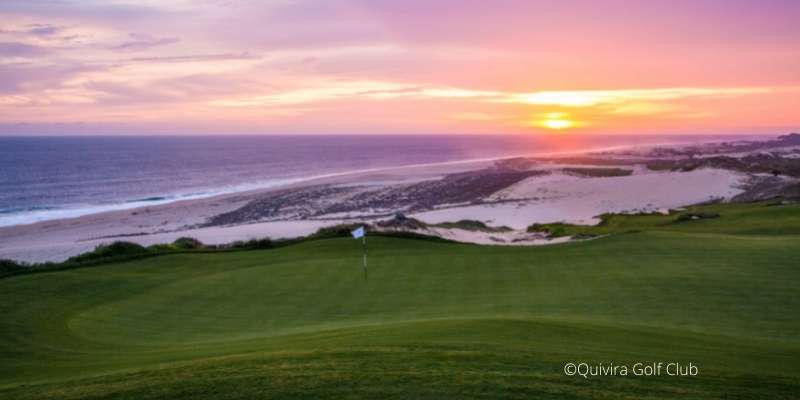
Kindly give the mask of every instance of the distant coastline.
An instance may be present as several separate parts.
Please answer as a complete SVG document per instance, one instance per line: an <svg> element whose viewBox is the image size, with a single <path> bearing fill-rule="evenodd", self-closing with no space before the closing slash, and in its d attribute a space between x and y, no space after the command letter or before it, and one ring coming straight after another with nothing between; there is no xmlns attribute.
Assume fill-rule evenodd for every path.
<svg viewBox="0 0 800 400"><path fill-rule="evenodd" d="M164 166L163 172L153 168L144 176L124 176L127 171L139 167L135 157L148 150L145 142L153 140L156 144L164 138L140 137L76 137L90 146L78 151L90 158L74 166L75 159L61 155L63 142L69 143L72 137L32 138L14 138L30 142L19 154L10 154L21 150L13 146L0 146L6 148L0 152L0 169L4 169L6 176L0 175L0 185L6 192L0 196L0 227L20 225L165 204L187 200L194 200L300 184L321 179L401 169L455 165L465 165L517 157L530 157L620 149L641 146L674 145L737 139L741 136L690 137L671 135L639 143L643 138L630 136L615 138L625 144L604 144L602 138L592 138L598 142L578 143L578 149L563 150L550 143L531 138L504 135L496 138L514 139L507 143L481 150L495 137L467 137L463 148L425 138L425 143L414 143L413 137L408 148L391 149L373 146L366 137L367 145L357 142L331 147L325 155L348 149L356 159L375 152L373 160L366 161L366 166L352 165L346 159L341 165L313 167L319 160L281 160L278 166L267 163L241 166L241 171L253 177L237 178L238 171L218 175L213 166L202 166L195 173L188 167L182 176L170 177L171 170L182 167L178 162ZM113 153L91 165L91 150L104 154L115 151L124 159L128 157L129 164L111 169L102 162L113 162ZM124 146L141 139L145 141L133 155L125 155ZM432 154L417 161L415 151L426 147ZM53 139L59 145L50 151L38 141ZM77 171L71 176L62 177L58 163L63 163L63 169ZM515 142L523 138L530 150L520 151ZM169 148L176 154L186 150L179 146L181 140L194 137L180 137L177 147ZM149 169L156 161L143 159L141 166ZM96 175L84 180L79 174L88 173ZM266 137L267 143L284 137ZM215 141L226 138L210 136L205 138ZM474 148L489 155L474 155ZM409 153L410 160L402 160L403 152ZM391 137L402 143L409 138ZM197 183L182 185L187 180L197 180ZM305 170L302 163L307 161L310 168ZM96 196L83 195L100 190ZM96 148L91 147L95 140L100 141ZM384 155L396 157L381 161ZM67 145L64 151L75 151ZM460 141L465 137L450 137ZM105 168L110 170L105 173L98 173ZM106 187L111 188L105 193L101 192ZM263 156L268 159L272 155L268 153ZM14 199L14 193L23 193ZM245 157L260 156L252 153ZM266 140L257 136L256 141ZM381 145L397 145L393 142Z"/></svg>
<svg viewBox="0 0 800 400"><path fill-rule="evenodd" d="M336 172L287 181L280 185L175 200L167 197L145 198L149 203L124 203L125 208L28 224L0 227L0 257L30 262L59 261L90 250L100 244L123 239L145 245L169 243L180 237L191 236L211 245L267 237L274 239L302 237L323 227L346 223L375 223L403 214L428 224L420 233L457 241L499 245L529 245L555 243L570 238L554 238L543 232L528 232L529 225L550 223L595 224L602 213L661 213L692 204L720 201L747 201L800 196L800 134L755 141L717 141L706 143L620 145L591 150L545 151L533 156L493 157ZM488 229L463 229L459 221L476 221Z"/></svg>

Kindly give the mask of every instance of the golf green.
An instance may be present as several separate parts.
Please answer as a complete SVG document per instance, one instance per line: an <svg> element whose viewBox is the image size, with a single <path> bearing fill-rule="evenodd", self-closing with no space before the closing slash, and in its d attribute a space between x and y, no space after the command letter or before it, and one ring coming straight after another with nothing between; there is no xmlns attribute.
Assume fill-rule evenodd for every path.
<svg viewBox="0 0 800 400"><path fill-rule="evenodd" d="M368 237L370 267L367 280L361 270L361 242L346 238L315 240L270 250L166 255L91 267L11 276L0 280L0 399L396 398L695 399L800 398L800 205L770 206L759 204L742 206L713 206L720 218L677 223L666 217L628 217L602 229L611 234L586 241L538 247L469 245L377 236ZM632 366L674 363L697 366L696 375L635 374ZM565 365L618 366L616 373L566 375Z"/></svg>

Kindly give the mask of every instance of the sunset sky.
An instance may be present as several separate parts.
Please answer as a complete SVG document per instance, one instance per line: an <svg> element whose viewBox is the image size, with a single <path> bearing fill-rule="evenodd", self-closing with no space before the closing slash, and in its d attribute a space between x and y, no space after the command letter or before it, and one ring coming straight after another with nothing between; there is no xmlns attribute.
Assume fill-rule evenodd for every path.
<svg viewBox="0 0 800 400"><path fill-rule="evenodd" d="M781 133L800 129L800 0L555 1L391 1L195 0L150 1L4 0L0 4L0 135L56 134L365 133L699 133L741 134Z"/></svg>

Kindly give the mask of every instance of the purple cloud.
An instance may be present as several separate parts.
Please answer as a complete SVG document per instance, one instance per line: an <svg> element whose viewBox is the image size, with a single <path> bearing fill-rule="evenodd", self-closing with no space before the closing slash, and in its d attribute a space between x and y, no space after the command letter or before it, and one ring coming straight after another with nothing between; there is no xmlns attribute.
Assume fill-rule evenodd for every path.
<svg viewBox="0 0 800 400"><path fill-rule="evenodd" d="M0 12L12 14L23 15L51 16L61 18L66 17L106 22L110 20L121 21L128 21L137 19L150 18L164 14L165 12L151 5L124 4L115 2L95 1L56 0L44 1L15 0L2 0L0 4Z"/></svg>
<svg viewBox="0 0 800 400"><path fill-rule="evenodd" d="M48 36L56 34L64 30L64 26L58 26L50 24L30 24L26 30L27 33L38 36Z"/></svg>
<svg viewBox="0 0 800 400"><path fill-rule="evenodd" d="M5 57L30 57L41 56L50 52L45 48L24 43L14 42L0 42L0 56Z"/></svg>
<svg viewBox="0 0 800 400"><path fill-rule="evenodd" d="M63 82L85 72L102 70L107 67L77 63L63 63L55 65L42 66L29 63L13 63L9 64L0 64L0 93L18 93L41 88L51 88L60 86Z"/></svg>
<svg viewBox="0 0 800 400"><path fill-rule="evenodd" d="M186 62L209 61L241 60L250 59L258 59L261 57L247 52L241 53L231 53L209 54L190 55L180 56L146 57L138 57L130 59L130 61L141 62L167 62L171 63Z"/></svg>
<svg viewBox="0 0 800 400"><path fill-rule="evenodd" d="M159 46L171 44L178 42L180 38L174 37L157 38L146 34L130 33L129 35L131 40L110 48L114 50L127 51L140 51Z"/></svg>
<svg viewBox="0 0 800 400"><path fill-rule="evenodd" d="M58 33L64 30L66 27L49 24L28 24L22 29L0 29L0 33L16 35L23 36L31 35L43 37L50 36Z"/></svg>

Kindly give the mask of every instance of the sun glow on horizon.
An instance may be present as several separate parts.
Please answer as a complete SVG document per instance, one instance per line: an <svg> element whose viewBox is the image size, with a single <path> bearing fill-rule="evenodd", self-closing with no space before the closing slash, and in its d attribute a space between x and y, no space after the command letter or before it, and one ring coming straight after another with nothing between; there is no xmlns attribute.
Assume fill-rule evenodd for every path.
<svg viewBox="0 0 800 400"><path fill-rule="evenodd" d="M544 115L544 119L540 120L537 124L549 129L556 130L562 130L571 128L575 127L576 123L568 118L566 113L549 113Z"/></svg>
<svg viewBox="0 0 800 400"><path fill-rule="evenodd" d="M559 130L570 128L575 124L568 120L560 119L550 119L544 121L543 124L546 127L550 129Z"/></svg>

